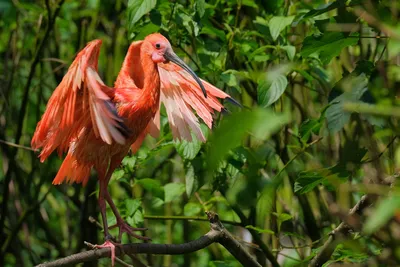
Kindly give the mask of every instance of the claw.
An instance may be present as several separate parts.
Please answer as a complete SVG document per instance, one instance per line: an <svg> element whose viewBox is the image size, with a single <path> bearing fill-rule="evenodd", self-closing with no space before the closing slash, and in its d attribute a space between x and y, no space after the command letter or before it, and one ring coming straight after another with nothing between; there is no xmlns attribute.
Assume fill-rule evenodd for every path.
<svg viewBox="0 0 400 267"><path fill-rule="evenodd" d="M112 229L118 227L119 229L119 237L118 241L120 241L123 233L126 233L138 239L146 241L151 241L151 238L139 235L134 233L134 231L145 231L149 229L145 228L136 228L129 225L123 221L117 221L117 223L116 224L109 227L109 229Z"/></svg>
<svg viewBox="0 0 400 267"><path fill-rule="evenodd" d="M114 267L115 263L115 249L116 245L120 247L121 250L122 248L121 244L114 244L111 240L107 240L101 245L96 245L93 247L98 249L101 248L110 248L111 250L111 255L112 267Z"/></svg>

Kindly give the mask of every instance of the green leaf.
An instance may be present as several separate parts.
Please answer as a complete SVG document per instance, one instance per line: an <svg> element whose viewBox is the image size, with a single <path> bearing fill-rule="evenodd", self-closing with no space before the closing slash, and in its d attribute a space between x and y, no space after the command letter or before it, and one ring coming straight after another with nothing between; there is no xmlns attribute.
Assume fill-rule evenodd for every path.
<svg viewBox="0 0 400 267"><path fill-rule="evenodd" d="M206 25L203 27L202 28L200 33L202 34L206 34L211 36L215 36L219 38L221 41L225 42L226 40L226 36L224 31L213 27L212 25Z"/></svg>
<svg viewBox="0 0 400 267"><path fill-rule="evenodd" d="M303 142L307 142L311 135L311 133L315 133L318 132L322 125L318 120L310 119L312 120L308 119L307 120L303 122L300 126L299 130L299 134Z"/></svg>
<svg viewBox="0 0 400 267"><path fill-rule="evenodd" d="M159 180L157 180L149 178L144 178L142 179L138 179L134 182L139 185L140 185L146 190L152 193L153 195L162 199L164 198L164 189L161 184Z"/></svg>
<svg viewBox="0 0 400 267"><path fill-rule="evenodd" d="M122 169L116 169L113 173L111 179L115 179L117 180L121 179L125 174L125 171Z"/></svg>
<svg viewBox="0 0 400 267"><path fill-rule="evenodd" d="M177 13L176 20L177 20L176 23L183 26L187 31L189 33L195 36L198 36L199 32L199 26L197 22L192 19L192 17L184 13Z"/></svg>
<svg viewBox="0 0 400 267"><path fill-rule="evenodd" d="M326 179L324 175L319 171L303 171L305 172L300 172L294 186L294 192L297 193L302 194L307 193L311 191L317 186L323 182Z"/></svg>
<svg viewBox="0 0 400 267"><path fill-rule="evenodd" d="M185 176L186 193L189 198L196 189L197 189L197 185L198 183L196 179L196 175L194 169L194 168L191 162L187 162L185 165L185 171L186 169Z"/></svg>
<svg viewBox="0 0 400 267"><path fill-rule="evenodd" d="M134 37L134 40L142 40L148 35L152 33L157 32L160 28L161 27L152 23L148 23L140 28L140 32Z"/></svg>
<svg viewBox="0 0 400 267"><path fill-rule="evenodd" d="M275 182L267 184L263 190L257 202L256 206L257 218L257 222L256 220L257 225L263 226L265 222L267 216L268 216L272 213L273 209L275 194L276 196L277 185L276 180Z"/></svg>
<svg viewBox="0 0 400 267"><path fill-rule="evenodd" d="M275 215L277 218L278 229L280 232L281 224L284 222L292 219L292 216L291 215L286 213L281 213L279 214L275 212L272 214Z"/></svg>
<svg viewBox="0 0 400 267"><path fill-rule="evenodd" d="M196 11L201 19L202 16L203 18L203 16L205 12L205 0L196 0L195 5Z"/></svg>
<svg viewBox="0 0 400 267"><path fill-rule="evenodd" d="M227 84L229 86L234 87L238 86L238 83L235 75L232 71L231 73L229 70L221 74L221 78L223 82Z"/></svg>
<svg viewBox="0 0 400 267"><path fill-rule="evenodd" d="M319 36L315 35L309 36L304 39L302 48L300 54L303 57L318 56L323 64L328 64L332 58L338 56L344 48L357 44L359 39L357 36L348 37L346 38L344 34L339 32L328 32Z"/></svg>
<svg viewBox="0 0 400 267"><path fill-rule="evenodd" d="M293 60L296 52L296 48L295 47L290 45L285 45L287 46L282 46L281 49L285 50L287 54L289 60Z"/></svg>
<svg viewBox="0 0 400 267"><path fill-rule="evenodd" d="M184 207L184 215L187 216L194 216L199 214L202 210L202 206L198 203L188 202Z"/></svg>
<svg viewBox="0 0 400 267"><path fill-rule="evenodd" d="M244 228L249 229L251 229L257 231L257 233L263 234L261 233L275 234L275 232L269 229L264 229L250 225L248 225Z"/></svg>
<svg viewBox="0 0 400 267"><path fill-rule="evenodd" d="M269 80L263 81L259 84L258 91L258 102L260 106L266 107L270 106L278 100L284 92L288 84L288 82L286 76L282 75L276 75L278 76L273 76L272 80Z"/></svg>
<svg viewBox="0 0 400 267"><path fill-rule="evenodd" d="M144 217L142 212L139 210L137 210L133 215L133 216L128 217L127 222L132 226L137 226L142 225L144 221Z"/></svg>
<svg viewBox="0 0 400 267"><path fill-rule="evenodd" d="M129 171L133 171L136 161L136 156L126 156L122 161L122 165L128 167Z"/></svg>
<svg viewBox="0 0 400 267"><path fill-rule="evenodd" d="M185 191L185 185L182 183L169 183L164 186L165 194L165 203L168 203L180 197Z"/></svg>
<svg viewBox="0 0 400 267"><path fill-rule="evenodd" d="M304 240L308 240L307 239L306 237L301 235L297 233L291 232L279 232L282 234L288 236L296 237L296 238Z"/></svg>
<svg viewBox="0 0 400 267"><path fill-rule="evenodd" d="M241 4L244 6L252 7L254 8L258 8L258 7L254 0L241 0Z"/></svg>
<svg viewBox="0 0 400 267"><path fill-rule="evenodd" d="M307 193L311 191L320 184L322 184L329 190L333 190L332 184L339 184L348 180L349 174L344 165L338 164L334 166L329 168L323 168L319 169L300 172L295 182L294 189L295 193L303 194Z"/></svg>
<svg viewBox="0 0 400 267"><path fill-rule="evenodd" d="M255 55L253 59L253 61L258 62L266 62L271 59L271 55L267 54L263 55Z"/></svg>
<svg viewBox="0 0 400 267"><path fill-rule="evenodd" d="M126 211L126 215L128 216L132 216L141 206L141 201L138 199L126 199L125 201Z"/></svg>
<svg viewBox="0 0 400 267"><path fill-rule="evenodd" d="M274 16L276 17L272 17L269 22L269 26L271 35L274 41L277 39L281 31L291 24L293 22L294 16Z"/></svg>
<svg viewBox="0 0 400 267"><path fill-rule="evenodd" d="M194 159L199 152L201 148L202 142L197 139L193 133L192 136L192 141L188 141L184 139L180 140L176 140L174 141L174 145L179 155L184 159L190 160Z"/></svg>
<svg viewBox="0 0 400 267"><path fill-rule="evenodd" d="M372 214L368 216L364 226L363 231L367 234L371 234L380 229L384 225L393 217L395 213L400 211L400 196L391 196L381 200L377 203L375 208Z"/></svg>
<svg viewBox="0 0 400 267"><path fill-rule="evenodd" d="M367 91L368 79L364 73L363 73L356 77L350 76L345 78L341 80L338 84L342 84L345 92L339 96L334 99L330 102L331 106L326 110L326 116L329 132L334 133L340 130L349 122L351 113L343 111L343 107L344 103L349 102L355 102L359 100L363 95Z"/></svg>
<svg viewBox="0 0 400 267"><path fill-rule="evenodd" d="M313 9L311 10L301 17L301 19L303 19L313 17L320 15L337 8L341 6L341 5L345 5L345 1L336 1L329 3L320 5L320 6L315 9Z"/></svg>
<svg viewBox="0 0 400 267"><path fill-rule="evenodd" d="M232 113L229 117L224 118L219 126L209 138L209 143L208 150L206 155L209 171L215 170L219 163L230 150L240 145L241 141L247 134L249 132L257 138L262 139L268 138L272 134L278 130L284 125L289 122L289 115L286 113L274 114L272 111L264 109L255 109L251 111L245 110L236 113Z"/></svg>
<svg viewBox="0 0 400 267"><path fill-rule="evenodd" d="M129 0L127 8L128 14L129 25L129 29L133 29L133 28L138 20L139 21L144 15L148 13L156 6L157 0Z"/></svg>
<svg viewBox="0 0 400 267"><path fill-rule="evenodd" d="M300 126L299 131L299 135L301 138L302 143L306 143L310 137L312 133L318 135L320 130L323 125L325 118L326 111L329 106L329 104L323 111L321 114L319 119L308 119L303 122Z"/></svg>
<svg viewBox="0 0 400 267"><path fill-rule="evenodd" d="M231 261L211 261L208 263L208 267L235 267L238 265L235 262Z"/></svg>

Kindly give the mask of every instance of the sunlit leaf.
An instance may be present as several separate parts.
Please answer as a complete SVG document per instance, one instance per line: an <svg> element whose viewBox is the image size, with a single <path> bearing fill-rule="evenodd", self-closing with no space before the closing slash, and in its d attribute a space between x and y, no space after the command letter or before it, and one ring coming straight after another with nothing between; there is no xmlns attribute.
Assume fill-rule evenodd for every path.
<svg viewBox="0 0 400 267"><path fill-rule="evenodd" d="M225 83L229 86L230 86L234 87L238 85L238 84L235 74L231 72L225 72L221 74L221 77L224 82Z"/></svg>
<svg viewBox="0 0 400 267"><path fill-rule="evenodd" d="M165 203L168 203L180 197L185 191L185 185L181 183L169 183L164 186L165 196Z"/></svg>
<svg viewBox="0 0 400 267"><path fill-rule="evenodd" d="M180 140L175 140L174 143L176 149L179 154L183 159L187 159L190 160L194 159L199 152L201 148L202 143L192 134L192 141L188 141L184 139Z"/></svg>
<svg viewBox="0 0 400 267"><path fill-rule="evenodd" d="M281 48L286 51L287 55L289 60L293 60L296 52L296 48L295 47L290 45L285 45L287 46L282 46Z"/></svg>
<svg viewBox="0 0 400 267"><path fill-rule="evenodd" d="M195 3L196 11L201 19L202 16L203 18L203 16L205 12L205 0L197 0Z"/></svg>
<svg viewBox="0 0 400 267"><path fill-rule="evenodd" d="M114 171L111 177L111 179L115 179L118 180L122 178L124 176L125 172L123 169L118 169Z"/></svg>
<svg viewBox="0 0 400 267"><path fill-rule="evenodd" d="M199 215L202 210L202 206L198 203L188 202L184 207L184 215L187 216L192 216Z"/></svg>
<svg viewBox="0 0 400 267"><path fill-rule="evenodd" d="M125 204L127 212L126 211L127 216L132 216L141 206L141 201L138 199L126 199L125 202Z"/></svg>
<svg viewBox="0 0 400 267"><path fill-rule="evenodd" d="M275 76L270 79L261 82L257 90L258 90L258 102L260 106L266 107L270 106L278 100L284 92L288 84L288 82L286 76L282 75L279 75Z"/></svg>
<svg viewBox="0 0 400 267"><path fill-rule="evenodd" d="M132 29L138 20L140 20L143 16L151 11L155 6L157 2L157 0L129 0L127 8L129 21L129 28Z"/></svg>
<svg viewBox="0 0 400 267"><path fill-rule="evenodd" d="M224 118L219 126L210 137L207 155L207 160L210 171L215 169L220 161L224 158L228 151L238 146L244 137L249 133L261 139L265 139L278 130L284 125L289 122L289 118L288 114L274 114L272 111L263 109L256 109L251 111L245 110L232 114Z"/></svg>
<svg viewBox="0 0 400 267"><path fill-rule="evenodd" d="M135 36L134 40L141 40L145 39L146 36L153 33L158 31L160 28L161 27L152 23L149 23L140 28L139 33Z"/></svg>
<svg viewBox="0 0 400 267"><path fill-rule="evenodd" d="M134 156L128 156L123 159L122 164L127 167L131 171L133 171L136 161L137 158Z"/></svg>
<svg viewBox="0 0 400 267"><path fill-rule="evenodd" d="M281 31L291 24L293 22L294 16L274 16L276 17L272 17L269 22L269 26L271 35L274 41L277 39Z"/></svg>

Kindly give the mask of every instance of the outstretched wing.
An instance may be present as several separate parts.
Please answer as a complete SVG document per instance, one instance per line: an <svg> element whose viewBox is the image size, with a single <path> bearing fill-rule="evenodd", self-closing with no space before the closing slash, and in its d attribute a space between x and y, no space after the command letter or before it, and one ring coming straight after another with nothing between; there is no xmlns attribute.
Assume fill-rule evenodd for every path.
<svg viewBox="0 0 400 267"><path fill-rule="evenodd" d="M36 128L31 144L33 148L43 148L40 157L43 162L57 147L60 154L68 149L70 142L75 138L83 131L94 131L95 135L108 144L112 144L113 141L123 145L128 130L125 127L122 120L118 115L114 103L111 101L114 96L115 89L106 86L97 73L99 52L101 44L101 40L94 40L87 44L87 46L78 54L60 83L53 93L48 102L46 110Z"/></svg>
<svg viewBox="0 0 400 267"><path fill-rule="evenodd" d="M181 139L192 140L191 131L204 143L205 138L201 130L199 121L193 111L194 110L210 129L212 126L213 116L214 110L219 112L223 109L223 105L218 100L218 98L224 99L230 96L204 80L201 80L207 92L207 98L205 98L201 89L192 76L180 67L171 62L166 64L158 64L158 68L161 82L161 89L160 100L165 106L169 122L174 138ZM154 136L159 130L159 115L154 117L154 123L149 126L150 134Z"/></svg>

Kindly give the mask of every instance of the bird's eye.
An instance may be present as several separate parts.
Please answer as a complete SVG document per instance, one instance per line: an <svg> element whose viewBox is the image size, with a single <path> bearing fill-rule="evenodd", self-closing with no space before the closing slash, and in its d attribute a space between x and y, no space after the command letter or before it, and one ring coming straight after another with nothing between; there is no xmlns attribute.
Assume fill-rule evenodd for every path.
<svg viewBox="0 0 400 267"><path fill-rule="evenodd" d="M161 47L160 43L156 43L155 47L158 49L161 48Z"/></svg>

